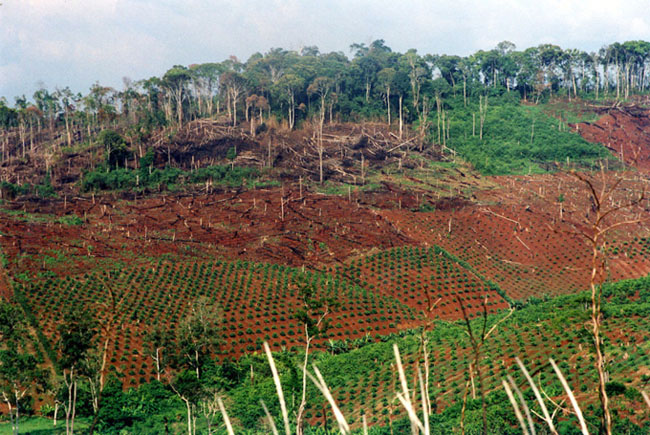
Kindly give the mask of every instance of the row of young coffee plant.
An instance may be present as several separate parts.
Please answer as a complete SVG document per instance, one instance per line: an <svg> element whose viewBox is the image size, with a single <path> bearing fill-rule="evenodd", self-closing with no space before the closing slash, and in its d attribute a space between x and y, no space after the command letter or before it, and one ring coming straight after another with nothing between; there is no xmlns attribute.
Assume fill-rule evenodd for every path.
<svg viewBox="0 0 650 435"><path fill-rule="evenodd" d="M299 285L305 282L314 288L317 296L331 298L341 302L330 318L331 326L316 345L324 348L329 340L365 340L394 333L417 320L417 312L394 299L363 287L343 277L327 273L305 271L284 266L244 262L172 263L162 261L149 267L134 267L121 270L96 270L80 276L24 282L19 291L27 300L44 334L56 342L57 328L64 309L72 304L82 304L102 323L116 315L115 327L111 332L108 357L113 368L131 384L146 382L155 374L152 362L142 349L147 331L157 328L173 331L187 318L193 302L202 297L220 308L219 316L224 340L220 353L225 356L235 356L260 350L262 341L272 342L275 348L299 348L305 344L304 326L295 315L305 304L299 293Z"/></svg>
<svg viewBox="0 0 650 435"><path fill-rule="evenodd" d="M522 393L522 400L530 403L532 420L538 434L547 430L535 397L517 361L527 367L559 433L580 433L579 424L555 369L548 361L552 358L565 378L581 409L589 433L598 433L599 415L596 386L597 380L590 335L585 326L590 314L589 294L581 293L530 303L510 315L502 312L466 322L439 321L423 336L418 328L383 342L369 344L340 354L317 351L311 355L310 374L317 367L331 394L327 399L311 380L307 383L306 434L323 434L336 428L342 415L352 432L376 434L408 433L414 417L422 423L424 416L419 404L423 383L427 384L430 409L426 434L457 433L463 428L466 433L483 433L482 397L485 393L485 422L489 434L516 434L523 433L503 388L503 381L508 375ZM275 369L263 354L249 353L234 361L229 360L205 372L191 400L197 411L195 423L197 433L229 433L219 412L210 412L207 406L215 397L201 394L218 386L217 396L236 433L271 433L269 414L280 434L287 420L291 431L295 430L294 418L302 391L300 379L301 353L281 350L274 353ZM650 409L644 402L643 394L650 388L650 376L644 375L650 367L650 277L604 286L604 347L607 357L608 389L615 433L643 434L650 430ZM102 433L117 433L121 430L145 434L160 433L166 430L184 430L185 405L166 384L155 381L125 391L113 379L106 388L99 420ZM478 360L467 331L494 327L494 332L486 338ZM418 369L424 362L423 337L428 345L429 377L418 386ZM418 407L409 420L404 405L404 383L413 394L409 400ZM282 388L284 406L288 419L284 420L277 391ZM405 373L403 380L396 360L395 345ZM481 367L481 380L469 366L475 363ZM332 409L333 401L341 413L337 418ZM278 384L273 379L273 370L278 372Z"/></svg>
<svg viewBox="0 0 650 435"><path fill-rule="evenodd" d="M414 309L426 312L428 318L457 319L462 317L461 302L470 317L475 317L482 313L482 302L488 297L488 312L494 313L498 310L507 308L508 304L497 288L439 247L429 248L406 246L383 251L352 262L343 272L344 276L362 281L361 285L396 299Z"/></svg>
<svg viewBox="0 0 650 435"><path fill-rule="evenodd" d="M539 217L530 216L523 210L515 212L506 212L498 210L471 208L438 212L401 212L400 228L410 236L426 243L438 245L459 258L503 289L511 299L524 299L546 295L556 295L569 291L578 291L588 286L587 270L589 258L584 254L585 246L579 236L570 234L557 234L552 231L537 231L540 225L546 225Z"/></svg>
<svg viewBox="0 0 650 435"><path fill-rule="evenodd" d="M506 315L502 312L487 317L487 328L498 325L485 343L478 362L482 369L484 391L502 395L502 380L509 374L518 386L527 383L514 360L520 358L546 395L549 408L554 409L553 402L560 404L566 399L563 389L549 362L549 357L556 361L581 405L592 430L598 425L597 380L590 334L585 326L590 314L589 294L581 293L528 304L500 323ZM398 339L369 345L357 350L334 356L323 353L316 355L314 364L318 367L349 424L360 427L364 418L370 425L391 428L407 416L396 395L401 388L395 364L393 344L398 344L407 378L412 385L417 385L417 366L423 364L422 337L418 332ZM619 423L625 420L647 425L650 410L645 406L641 392L648 389L650 377L637 375L650 369L650 277L606 286L604 294L607 299L604 326L604 342L607 355L608 386ZM430 398L434 412L431 421L441 425L432 433L443 433L459 426L464 401L468 427L479 427L481 391L480 381L469 369L476 356L464 322L440 322L427 334L430 366ZM258 378L254 383L244 381L230 393L230 411L244 427L253 427L262 420L262 410L252 412L260 397L279 415L279 409L268 384ZM313 424L333 427L336 422L323 396L311 385L309 392L308 416ZM492 395L490 402L491 433L520 433L509 404L503 399L503 408L495 409ZM571 432L575 419L568 411L555 416L557 424ZM283 365L281 376L291 392L290 368ZM471 328L476 332L483 327L483 318L470 321ZM526 391L525 397L533 400L532 391Z"/></svg>

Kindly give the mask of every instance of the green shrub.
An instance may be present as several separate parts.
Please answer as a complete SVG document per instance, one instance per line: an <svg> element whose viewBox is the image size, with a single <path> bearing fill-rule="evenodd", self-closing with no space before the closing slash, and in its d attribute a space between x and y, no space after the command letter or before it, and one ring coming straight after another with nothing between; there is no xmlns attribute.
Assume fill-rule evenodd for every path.
<svg viewBox="0 0 650 435"><path fill-rule="evenodd" d="M612 381L605 384L605 388L606 392L609 396L613 396L625 394L627 389L625 385L623 383L615 381Z"/></svg>

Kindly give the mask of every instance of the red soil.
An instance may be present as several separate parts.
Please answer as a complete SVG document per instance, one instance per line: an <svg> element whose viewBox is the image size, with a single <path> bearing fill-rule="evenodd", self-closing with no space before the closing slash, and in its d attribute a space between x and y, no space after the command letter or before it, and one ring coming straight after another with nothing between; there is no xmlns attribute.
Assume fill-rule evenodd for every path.
<svg viewBox="0 0 650 435"><path fill-rule="evenodd" d="M644 171L650 170L650 111L638 108L627 108L623 107L610 110L595 123L583 123L572 126L588 141L602 144L611 150L613 154L626 163L635 166Z"/></svg>
<svg viewBox="0 0 650 435"><path fill-rule="evenodd" d="M589 226L584 216L593 214L585 188L574 176L554 174L519 177L496 177L492 180L501 185L499 189L475 193L477 202L428 213L422 213L399 210L383 210L382 214L407 236L427 246L439 245L467 262L482 274L499 285L515 300L545 294L551 295L585 289L589 284L591 268L591 250L582 232L589 232ZM646 275L650 269L650 256L638 254L632 262L624 251L610 256L608 272L613 279L635 278ZM610 245L622 247L647 234L648 230L643 222L625 226L609 235ZM627 180L619 185L613 196L612 205L624 202L643 191L644 181L639 178ZM635 214L622 211L611 217L618 220L635 219Z"/></svg>
<svg viewBox="0 0 650 435"><path fill-rule="evenodd" d="M4 234L3 247L7 256L12 259L13 273L27 270L32 273L54 269L57 274L75 274L94 266L103 259L115 261L138 262L169 253L185 257L242 259L298 266L338 263L351 256L359 255L372 248L386 248L413 243L371 208L360 205L354 196L351 202L340 197L306 193L300 198L299 192L289 189L273 189L194 196L165 196L129 201L120 201L79 199L67 201L65 209L62 201L25 205L26 212L49 213L56 216L73 215L83 218L84 225L66 225L54 222L25 222L18 219L0 219L0 230ZM45 258L48 250L54 250L70 261L57 267L56 262Z"/></svg>
<svg viewBox="0 0 650 435"><path fill-rule="evenodd" d="M46 335L55 338L56 323L73 287L77 292L90 279L85 274L107 270L123 270L139 275L165 264L172 268L149 289L120 275L129 300L124 322L111 339L110 358L129 381L151 376L151 362L133 349L141 349L143 336L154 319L170 325L182 319L190 301L198 296L183 285L188 267L220 260L278 264L330 272L328 279L345 279L357 284L366 297L338 294L345 309L332 316L332 339L355 338L385 334L417 325L427 316L453 320L460 317L457 298L461 298L471 316L477 316L483 299L488 296L491 310L506 308L507 302L483 282L482 276L496 283L513 299L582 290L588 287L591 267L591 250L581 233L589 230L594 208L583 183L567 173L513 177L492 177L493 188L473 191L472 198L461 197L438 201L434 212L415 212L425 195L386 184L380 192L330 196L300 191L296 183L279 188L191 195L169 195L124 201L106 196L97 199L81 198L33 203L8 203L13 213L0 212L0 246L9 263L6 273L19 281L24 272L39 284L28 289L28 297ZM266 284L256 270L244 294L233 294L236 284L206 286L223 308L229 342L222 350L232 356L247 352L267 335L279 334L269 341L279 347L283 339L288 347L302 344L301 332L290 319L301 304L296 294L284 294ZM646 144L650 122L616 110L595 124L578 126L585 137L602 141L605 133L613 149L622 144L626 162L632 155L640 173L623 173L624 181L615 188L612 205L627 202L645 188L644 170L650 170L650 153ZM612 279L634 278L650 273L649 231L646 222L623 226L610 233L608 273ZM473 271L451 261L445 270L409 259L388 273L370 254L396 247L417 247L422 252L436 244L467 263ZM102 315L99 290L78 296ZM634 212L613 213L605 225L639 217ZM54 289L44 288L47 277L64 277ZM0 271L0 295L10 296L4 274ZM60 218L76 216L84 223L71 226ZM643 208L636 210L644 220L649 213ZM174 275L179 282L160 281ZM427 308L439 299L432 312Z"/></svg>
<svg viewBox="0 0 650 435"><path fill-rule="evenodd" d="M94 273L63 280L45 281L27 286L24 291L31 302L33 311L42 326L43 332L54 342L57 338L56 326L61 318L61 310L72 301L83 304L92 311L101 324L107 325L107 312L108 296L104 286L110 286L118 297L119 321L115 323L109 342L108 356L112 366L125 377L126 385L135 384L154 375L152 360L143 352L143 338L155 325L174 326L186 318L193 300L201 296L212 297L221 309L224 341L221 347L223 355L236 356L257 350L260 343L266 339L276 349L304 346L304 332L293 315L303 306L290 275L294 270L282 271L265 266L230 263L164 263L156 266L127 268L108 277L101 273ZM355 339L390 334L411 325L415 318L415 312L389 298L364 291L339 277L334 284L332 275L323 275L328 281L319 280L314 281L320 295L334 296L344 303L329 316L332 327L315 345L322 347L330 339Z"/></svg>

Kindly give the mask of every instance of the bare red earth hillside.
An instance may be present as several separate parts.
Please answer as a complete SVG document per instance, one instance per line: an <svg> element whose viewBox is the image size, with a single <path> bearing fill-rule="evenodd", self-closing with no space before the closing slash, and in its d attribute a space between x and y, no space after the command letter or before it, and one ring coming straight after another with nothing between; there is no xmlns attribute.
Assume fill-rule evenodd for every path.
<svg viewBox="0 0 650 435"><path fill-rule="evenodd" d="M472 317L478 314L487 295L491 312L507 307L507 301L488 281L497 284L512 300L584 290L589 284L590 250L580 232L588 229L592 202L584 185L573 175L564 173L483 179L456 169L437 180L442 170L431 169L427 180L418 180L408 172L418 162L400 161L397 154L380 158L381 150L396 140L377 127L376 131L339 130L347 137L344 147L329 131L328 168L336 179L354 182L361 176L360 156L353 152L356 146L370 146L377 153L370 163L374 169L392 165L378 189L368 192L351 188L348 195L327 195L308 191L296 177L284 177L281 187L251 190L237 189L215 193L190 192L126 199L108 195L93 197L69 196L53 200L23 200L4 203L0 209L0 246L7 263L6 280L24 284L25 296L47 336L54 342L61 311L71 301L84 301L102 317L101 273L116 272L115 286L122 286L128 297L122 326L114 331L110 349L112 366L134 384L153 375L151 363L135 350L141 347L144 333L152 321L171 325L183 317L191 300L204 294L212 297L223 307L228 343L222 351L232 356L258 349L261 340L270 339L275 346L298 346L301 342L300 330L292 316L301 304L295 292L289 292L294 274L313 273L321 294L335 295L345 308L332 317L334 328L330 338L364 340L417 325L425 318L459 319L461 301ZM596 123L576 126L587 139L605 143L631 163L631 155L639 168L610 175L624 179L613 192L613 204L623 204L647 188L650 154L647 137L650 131L647 113L614 108ZM616 228L608 242L610 279L637 278L650 272L650 231L646 222ZM307 137L301 151L284 148L276 157L302 162L306 176L313 176L314 160ZM262 161L268 151L260 147L242 151L242 155ZM621 211L611 219L634 220L640 216ZM227 144L210 151L208 142L188 147L206 146L204 161L210 152L221 153ZM171 151L185 164L183 144ZM9 291L0 272L0 293ZM648 204L643 202L641 218L648 218ZM451 255L435 250L438 245Z"/></svg>
<svg viewBox="0 0 650 435"><path fill-rule="evenodd" d="M583 123L572 125L589 142L600 143L610 149L615 156L629 165L635 166L644 172L650 170L650 110L636 106L616 106L605 111L603 115L598 121L591 123Z"/></svg>

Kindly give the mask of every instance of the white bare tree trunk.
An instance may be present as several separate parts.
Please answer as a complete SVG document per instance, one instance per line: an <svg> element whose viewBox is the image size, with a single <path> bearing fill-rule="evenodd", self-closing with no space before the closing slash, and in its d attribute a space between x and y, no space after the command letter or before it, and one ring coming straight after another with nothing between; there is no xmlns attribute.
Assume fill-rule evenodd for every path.
<svg viewBox="0 0 650 435"><path fill-rule="evenodd" d="M323 129L325 114L325 103L324 96L321 96L321 103L319 125L318 145L319 167L319 181L321 185L324 181L323 176L323 156L324 152L323 141Z"/></svg>
<svg viewBox="0 0 650 435"><path fill-rule="evenodd" d="M191 406L189 400L183 397L181 398L186 402L187 411L187 415L188 431L188 435L193 435L192 426L192 417Z"/></svg>
<svg viewBox="0 0 650 435"><path fill-rule="evenodd" d="M303 430L302 423L304 411L306 403L306 387L307 369L309 352L310 344L312 339L309 335L307 328L307 325L305 325L305 333L306 341L305 356L303 364L302 391L301 401L298 410L296 421L296 435L303 435Z"/></svg>
<svg viewBox="0 0 650 435"><path fill-rule="evenodd" d="M156 350L156 354L154 358L153 358L156 364L157 377L157 381L161 382L160 381L160 376L161 372L160 365L160 347L157 347Z"/></svg>
<svg viewBox="0 0 650 435"><path fill-rule="evenodd" d="M388 126L390 129L391 121L390 100L390 86L387 86L387 93L386 97L387 107L387 114Z"/></svg>
<svg viewBox="0 0 650 435"><path fill-rule="evenodd" d="M403 134L403 95L400 94L399 99L399 137L401 141Z"/></svg>

